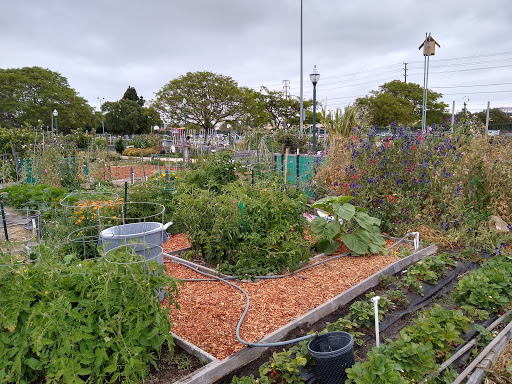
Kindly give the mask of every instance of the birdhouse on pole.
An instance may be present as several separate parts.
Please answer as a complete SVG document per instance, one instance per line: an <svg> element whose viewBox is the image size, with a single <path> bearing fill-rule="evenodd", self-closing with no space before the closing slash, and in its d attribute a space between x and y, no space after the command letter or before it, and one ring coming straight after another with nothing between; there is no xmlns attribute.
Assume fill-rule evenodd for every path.
<svg viewBox="0 0 512 384"><path fill-rule="evenodd" d="M423 46L423 55L426 56L431 56L435 55L435 48L436 44L439 48L441 46L435 41L433 37L429 34L426 38L424 42L420 45L418 49L421 49Z"/></svg>

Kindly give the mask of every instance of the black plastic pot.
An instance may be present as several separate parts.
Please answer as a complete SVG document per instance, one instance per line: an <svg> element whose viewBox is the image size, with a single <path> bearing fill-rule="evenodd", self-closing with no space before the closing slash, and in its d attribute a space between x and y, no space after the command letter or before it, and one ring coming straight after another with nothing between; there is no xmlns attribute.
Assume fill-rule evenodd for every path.
<svg viewBox="0 0 512 384"><path fill-rule="evenodd" d="M355 362L353 348L353 339L352 335L346 332L329 332L315 338L309 342L308 347L309 352L314 359L315 363L315 368L317 379L321 384L337 384L344 383L347 378L346 369L352 366Z"/></svg>

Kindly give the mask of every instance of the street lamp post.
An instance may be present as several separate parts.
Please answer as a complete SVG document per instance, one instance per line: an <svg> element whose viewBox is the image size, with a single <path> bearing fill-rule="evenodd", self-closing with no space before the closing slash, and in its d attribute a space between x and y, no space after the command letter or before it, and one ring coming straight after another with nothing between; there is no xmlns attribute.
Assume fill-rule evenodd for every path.
<svg viewBox="0 0 512 384"><path fill-rule="evenodd" d="M92 111L94 122L94 129L96 133L96 121L95 110Z"/></svg>
<svg viewBox="0 0 512 384"><path fill-rule="evenodd" d="M56 134L57 136L58 134L58 130L57 119L58 113L56 109L53 110L53 115L55 120Z"/></svg>
<svg viewBox="0 0 512 384"><path fill-rule="evenodd" d="M313 136L313 140L312 151L314 155L316 152L316 85L318 82L320 77L315 64L313 71L310 75L310 79L313 85Z"/></svg>
<svg viewBox="0 0 512 384"><path fill-rule="evenodd" d="M182 140L182 146L183 162L187 161L188 159L188 148L186 140L187 130L187 123L186 102L187 102L185 98L183 98L184 114L184 130Z"/></svg>
<svg viewBox="0 0 512 384"><path fill-rule="evenodd" d="M186 134L187 118L186 107L187 103L186 105L187 102L185 98L183 98L184 112L184 122L185 132Z"/></svg>
<svg viewBox="0 0 512 384"><path fill-rule="evenodd" d="M103 98L97 97L98 101L100 105L100 108L102 112L101 116L102 132L104 136L105 134L104 123L104 119L102 105L105 99L106 98Z"/></svg>

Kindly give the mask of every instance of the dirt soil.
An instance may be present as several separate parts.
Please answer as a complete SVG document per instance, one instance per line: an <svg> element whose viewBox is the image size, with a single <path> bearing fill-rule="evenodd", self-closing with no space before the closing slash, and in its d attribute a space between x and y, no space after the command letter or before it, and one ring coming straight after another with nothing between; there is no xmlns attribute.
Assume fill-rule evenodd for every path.
<svg viewBox="0 0 512 384"><path fill-rule="evenodd" d="M348 289L399 259L395 252L391 252L386 256L381 255L352 257L343 257L284 278L254 282L235 282L249 293L250 301L250 308L240 332L242 340L254 343L258 340ZM240 291L222 282L185 282L184 287L180 287L178 300L181 310L173 308L171 312L171 320L173 324L173 332L219 359L224 359L244 347L235 337L235 329L246 304L245 298ZM174 262L165 263L168 272L173 276L180 279L192 279L205 277L194 271ZM335 254L345 253L348 249L340 247ZM391 240L388 246L395 242Z"/></svg>
<svg viewBox="0 0 512 384"><path fill-rule="evenodd" d="M169 384L181 378L202 367L204 365L197 358L186 353L180 347L176 346L174 348L174 355L170 357L167 347L163 346L163 351L157 363L158 370L153 367L151 367L150 375L145 379L144 383L149 384Z"/></svg>
<svg viewBox="0 0 512 384"><path fill-rule="evenodd" d="M145 176L150 176L154 173L158 171L158 166L150 164L145 164L144 166L140 165L126 166L112 166L110 172L111 170L111 177L108 169L102 170L101 172L97 172L94 176L101 179L113 181L120 180L129 180L131 177L131 168L132 168L136 178L141 178Z"/></svg>

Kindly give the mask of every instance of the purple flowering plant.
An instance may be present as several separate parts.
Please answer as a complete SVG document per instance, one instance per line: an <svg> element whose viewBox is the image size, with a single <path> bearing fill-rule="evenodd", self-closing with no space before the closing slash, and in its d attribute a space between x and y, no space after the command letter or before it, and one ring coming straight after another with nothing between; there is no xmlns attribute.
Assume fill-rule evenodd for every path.
<svg viewBox="0 0 512 384"><path fill-rule="evenodd" d="M329 157L328 163L317 172L316 182L332 195L347 195L352 197L356 204L365 208L369 214L381 219L381 229L391 235L400 236L411 230L429 231L445 237L451 234L454 242L460 241L462 237L474 238L481 230L482 223L489 214L498 214L506 220L510 219L512 204L497 204L498 193L492 191L493 186L501 190L512 187L512 160L505 143L496 143L495 151L483 155L484 136L452 133L441 125L431 132L412 132L403 127L397 127L393 136L379 137L375 129L368 131L359 128L355 129L353 135Z"/></svg>

